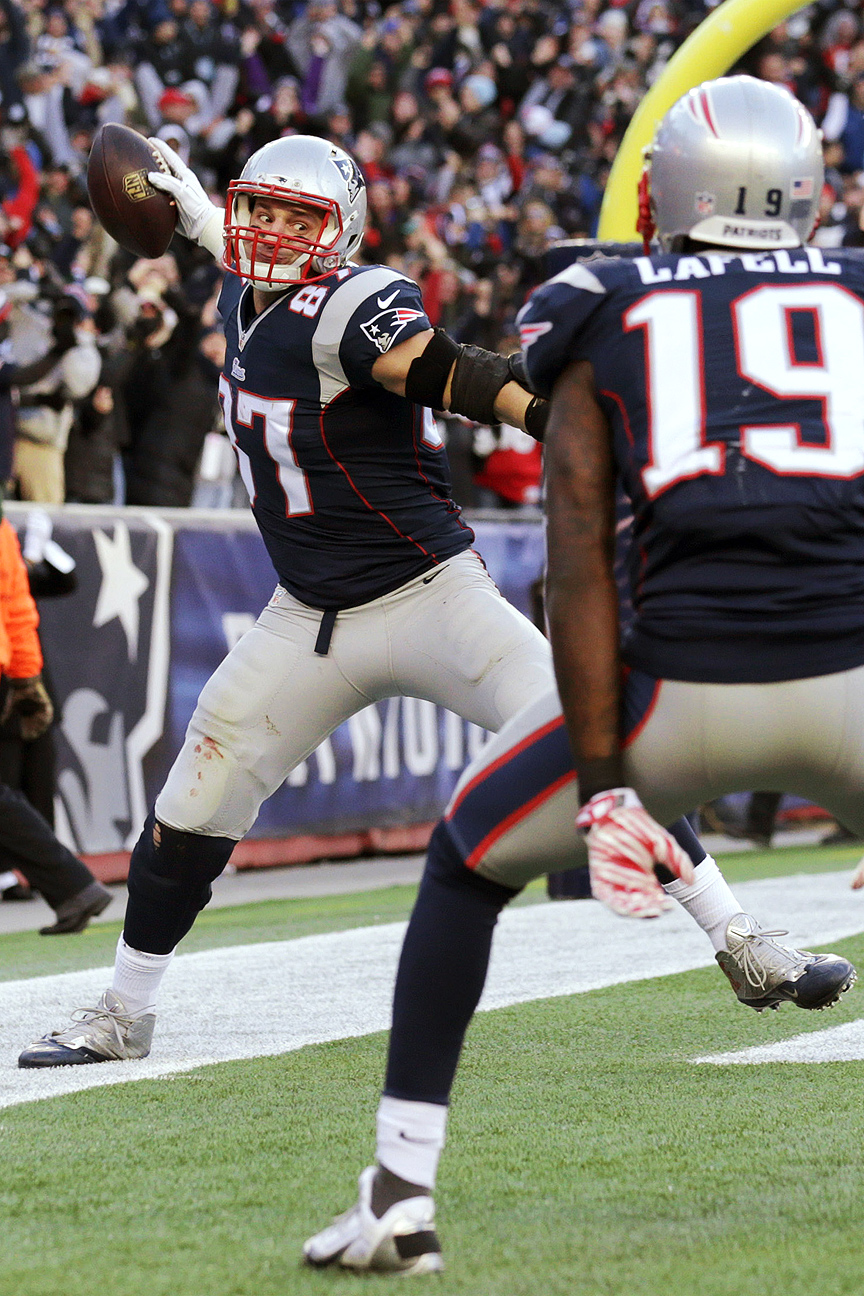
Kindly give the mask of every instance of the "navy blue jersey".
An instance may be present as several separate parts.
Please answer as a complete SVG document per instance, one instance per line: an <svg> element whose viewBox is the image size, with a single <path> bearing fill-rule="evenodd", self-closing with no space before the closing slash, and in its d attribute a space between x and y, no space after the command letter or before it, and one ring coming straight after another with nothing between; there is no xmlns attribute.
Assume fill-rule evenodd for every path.
<svg viewBox="0 0 864 1296"><path fill-rule="evenodd" d="M252 309L252 288L228 274L218 303L228 343L220 393L226 428L232 440L258 525L281 584L303 603L323 609L352 607L388 593L437 563L468 547L475 539L450 497L448 463L430 412L384 389L372 376L374 361L391 347L430 327L417 285L389 268L348 266L315 283L301 285L278 296L257 316Z"/></svg>
<svg viewBox="0 0 864 1296"><path fill-rule="evenodd" d="M803 249L769 253L666 255L575 264L538 288L519 317L528 377L539 393L549 395L560 373L575 360L591 361L598 396L611 428L617 465L635 514L629 576L636 620L624 640L624 661L657 677L708 682L761 682L831 673L864 664L864 262L846 254Z"/></svg>

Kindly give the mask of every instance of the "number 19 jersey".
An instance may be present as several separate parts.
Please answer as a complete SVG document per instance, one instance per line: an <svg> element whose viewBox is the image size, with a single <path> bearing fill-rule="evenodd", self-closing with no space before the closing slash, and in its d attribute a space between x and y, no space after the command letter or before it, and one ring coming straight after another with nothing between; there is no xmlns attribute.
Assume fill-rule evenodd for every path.
<svg viewBox="0 0 864 1296"><path fill-rule="evenodd" d="M558 375L574 360L591 361L598 398L610 425L621 482L633 505L634 525L629 574L636 620L622 647L626 663L662 678L723 683L773 681L832 673L864 664L864 262L848 254L803 248L770 253L665 255L574 264L537 289L519 317L526 368L536 391L548 396Z"/></svg>
<svg viewBox="0 0 864 1296"><path fill-rule="evenodd" d="M374 363L384 352L430 326L417 285L389 268L349 266L315 282L279 294L257 315L252 308L252 289L235 275L228 274L218 302L228 346L219 392L224 418L261 533L281 584L306 605L322 609L355 607L390 592L437 564L470 546L474 537L451 498L445 450L430 411L386 390L371 376Z"/></svg>

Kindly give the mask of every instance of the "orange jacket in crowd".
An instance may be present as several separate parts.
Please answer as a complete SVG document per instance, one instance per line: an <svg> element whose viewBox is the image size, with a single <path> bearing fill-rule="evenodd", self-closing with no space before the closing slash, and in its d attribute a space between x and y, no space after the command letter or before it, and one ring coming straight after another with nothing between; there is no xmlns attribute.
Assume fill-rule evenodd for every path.
<svg viewBox="0 0 864 1296"><path fill-rule="evenodd" d="M19 679L31 678L41 672L43 661L37 630L39 618L35 603L30 593L27 569L22 557L16 532L7 519L0 520L0 673Z"/></svg>

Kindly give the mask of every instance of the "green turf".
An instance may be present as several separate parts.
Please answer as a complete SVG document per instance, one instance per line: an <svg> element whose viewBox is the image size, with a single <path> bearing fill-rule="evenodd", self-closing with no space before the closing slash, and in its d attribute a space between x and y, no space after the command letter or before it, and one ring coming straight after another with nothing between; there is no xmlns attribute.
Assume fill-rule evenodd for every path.
<svg viewBox="0 0 864 1296"><path fill-rule="evenodd" d="M180 947L181 952L193 952L230 945L290 939L311 934L403 920L409 916L416 891L414 886L400 886L348 895L269 901L204 911ZM111 965L121 926L119 922L94 924L83 933L67 937L45 939L34 932L0 934L0 981ZM837 871L851 867L860 857L861 849L855 846L831 848L788 847L764 851L742 851L717 856L723 870L730 882L805 872ZM536 903L545 901L545 881L541 878L526 889L515 903Z"/></svg>
<svg viewBox="0 0 864 1296"><path fill-rule="evenodd" d="M447 1272L424 1282L438 1296L685 1296L841 1295L862 1290L860 1248L855 1223L860 1211L864 1126L860 1063L721 1068L691 1065L692 1056L778 1039L850 1020L862 1012L854 992L828 1016L793 1010L758 1016L736 1004L715 968L481 1014L472 1027L457 1087L437 1197ZM241 1296L303 1296L401 1290L398 1279L361 1279L298 1267L301 1239L352 1199L354 1176L371 1154L374 1106L383 1062L383 1035L309 1048L281 1057L224 1064L186 1075L82 1093L0 1112L1 1296ZM848 956L864 962L863 935L836 946Z"/></svg>
<svg viewBox="0 0 864 1296"><path fill-rule="evenodd" d="M838 871L851 868L859 861L864 853L864 846L856 844L850 846L822 847L818 845L805 847L791 846L759 851L747 851L718 854L716 858L729 883L754 879L804 873L809 874Z"/></svg>

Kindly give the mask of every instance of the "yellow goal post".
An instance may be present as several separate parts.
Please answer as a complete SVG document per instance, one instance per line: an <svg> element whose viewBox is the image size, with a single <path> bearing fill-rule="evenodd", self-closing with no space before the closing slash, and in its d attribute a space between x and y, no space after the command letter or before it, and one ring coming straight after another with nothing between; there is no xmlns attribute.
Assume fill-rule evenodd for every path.
<svg viewBox="0 0 864 1296"><path fill-rule="evenodd" d="M801 0L724 0L685 40L641 102L624 135L610 171L599 218L598 239L632 243L637 238L636 227L638 212L637 187L641 175L643 149L652 139L656 125L673 103L699 82L720 76L732 66L738 58L785 19L802 7Z"/></svg>

